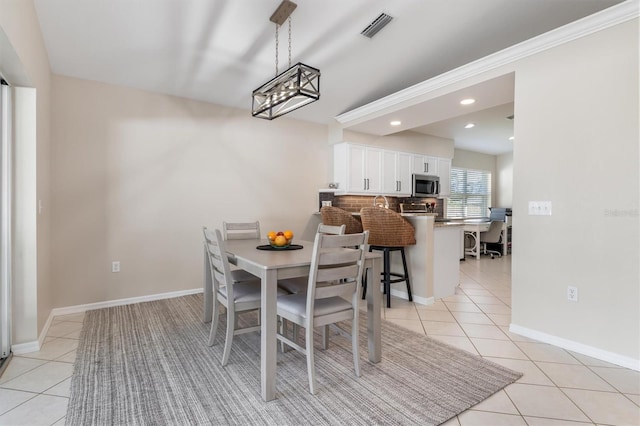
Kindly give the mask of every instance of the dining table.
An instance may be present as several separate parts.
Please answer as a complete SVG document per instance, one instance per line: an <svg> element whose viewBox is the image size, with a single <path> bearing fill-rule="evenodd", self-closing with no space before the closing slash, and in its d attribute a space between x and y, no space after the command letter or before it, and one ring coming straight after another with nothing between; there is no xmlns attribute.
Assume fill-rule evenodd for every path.
<svg viewBox="0 0 640 426"><path fill-rule="evenodd" d="M257 246L268 244L268 240L252 239L225 240L228 258L230 263L254 275L261 280L260 338L261 342L261 395L264 401L270 401L276 399L277 329L277 288L278 280L297 277L308 276L312 257L314 243L310 241L296 241L295 245L302 245L301 249L292 250L288 249L264 250L257 249ZM366 298L367 317L368 358L371 363L378 363L381 359L381 286L369 285ZM211 322L213 309L213 283L205 252L204 283L204 322ZM382 257L380 253L369 253L365 255L366 276L369 283L379 281Z"/></svg>

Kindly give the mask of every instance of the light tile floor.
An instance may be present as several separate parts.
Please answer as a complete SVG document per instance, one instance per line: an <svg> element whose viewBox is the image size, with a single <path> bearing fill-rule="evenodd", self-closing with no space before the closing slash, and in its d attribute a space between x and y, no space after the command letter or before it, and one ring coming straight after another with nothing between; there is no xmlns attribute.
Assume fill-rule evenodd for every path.
<svg viewBox="0 0 640 426"><path fill-rule="evenodd" d="M470 258L461 263L461 283L455 295L426 307L393 297L391 309L385 309L384 317L394 323L481 356L524 374L520 380L447 422L446 426L486 425L575 426L584 424L633 426L640 425L640 373L510 333L511 265L508 257L477 260ZM0 425L63 425L68 401L70 380L83 314L55 317L41 351L14 357L0 380Z"/></svg>

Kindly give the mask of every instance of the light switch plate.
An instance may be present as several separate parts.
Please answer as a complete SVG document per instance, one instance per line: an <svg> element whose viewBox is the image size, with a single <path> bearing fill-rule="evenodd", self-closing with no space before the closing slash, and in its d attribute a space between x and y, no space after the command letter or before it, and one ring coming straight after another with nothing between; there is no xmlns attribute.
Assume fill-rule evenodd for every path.
<svg viewBox="0 0 640 426"><path fill-rule="evenodd" d="M528 208L528 215L537 215L552 216L552 205L551 201L529 201Z"/></svg>

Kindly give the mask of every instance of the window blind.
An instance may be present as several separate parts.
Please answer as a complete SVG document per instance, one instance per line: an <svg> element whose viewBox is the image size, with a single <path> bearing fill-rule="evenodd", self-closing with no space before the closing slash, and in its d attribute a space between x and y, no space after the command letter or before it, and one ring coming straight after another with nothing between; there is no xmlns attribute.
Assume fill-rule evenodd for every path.
<svg viewBox="0 0 640 426"><path fill-rule="evenodd" d="M489 208L491 205L491 173L487 171L452 167L451 172L451 193L447 201L447 217L482 217L489 216Z"/></svg>

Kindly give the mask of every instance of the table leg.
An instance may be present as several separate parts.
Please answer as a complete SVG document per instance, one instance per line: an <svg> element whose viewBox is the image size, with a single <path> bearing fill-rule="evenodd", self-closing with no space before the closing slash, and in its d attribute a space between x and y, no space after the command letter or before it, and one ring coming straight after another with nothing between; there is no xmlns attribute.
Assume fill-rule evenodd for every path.
<svg viewBox="0 0 640 426"><path fill-rule="evenodd" d="M203 291L204 295L203 318L203 322L206 323L211 322L212 318L213 292L213 285L209 263L208 254L206 248L204 248L204 270Z"/></svg>
<svg viewBox="0 0 640 426"><path fill-rule="evenodd" d="M372 263L371 267L367 268L367 283L371 283L367 288L367 312L368 348L369 360L374 363L381 362L381 293L379 284L381 255L372 259Z"/></svg>
<svg viewBox="0 0 640 426"><path fill-rule="evenodd" d="M263 400L268 401L275 399L276 391L276 367L277 355L276 351L277 343L276 331L277 325L277 270L263 270L262 278L261 305L261 390Z"/></svg>
<svg viewBox="0 0 640 426"><path fill-rule="evenodd" d="M476 259L479 260L480 260L481 253L480 252L480 231L478 230L476 231L474 231L475 239L475 247Z"/></svg>

